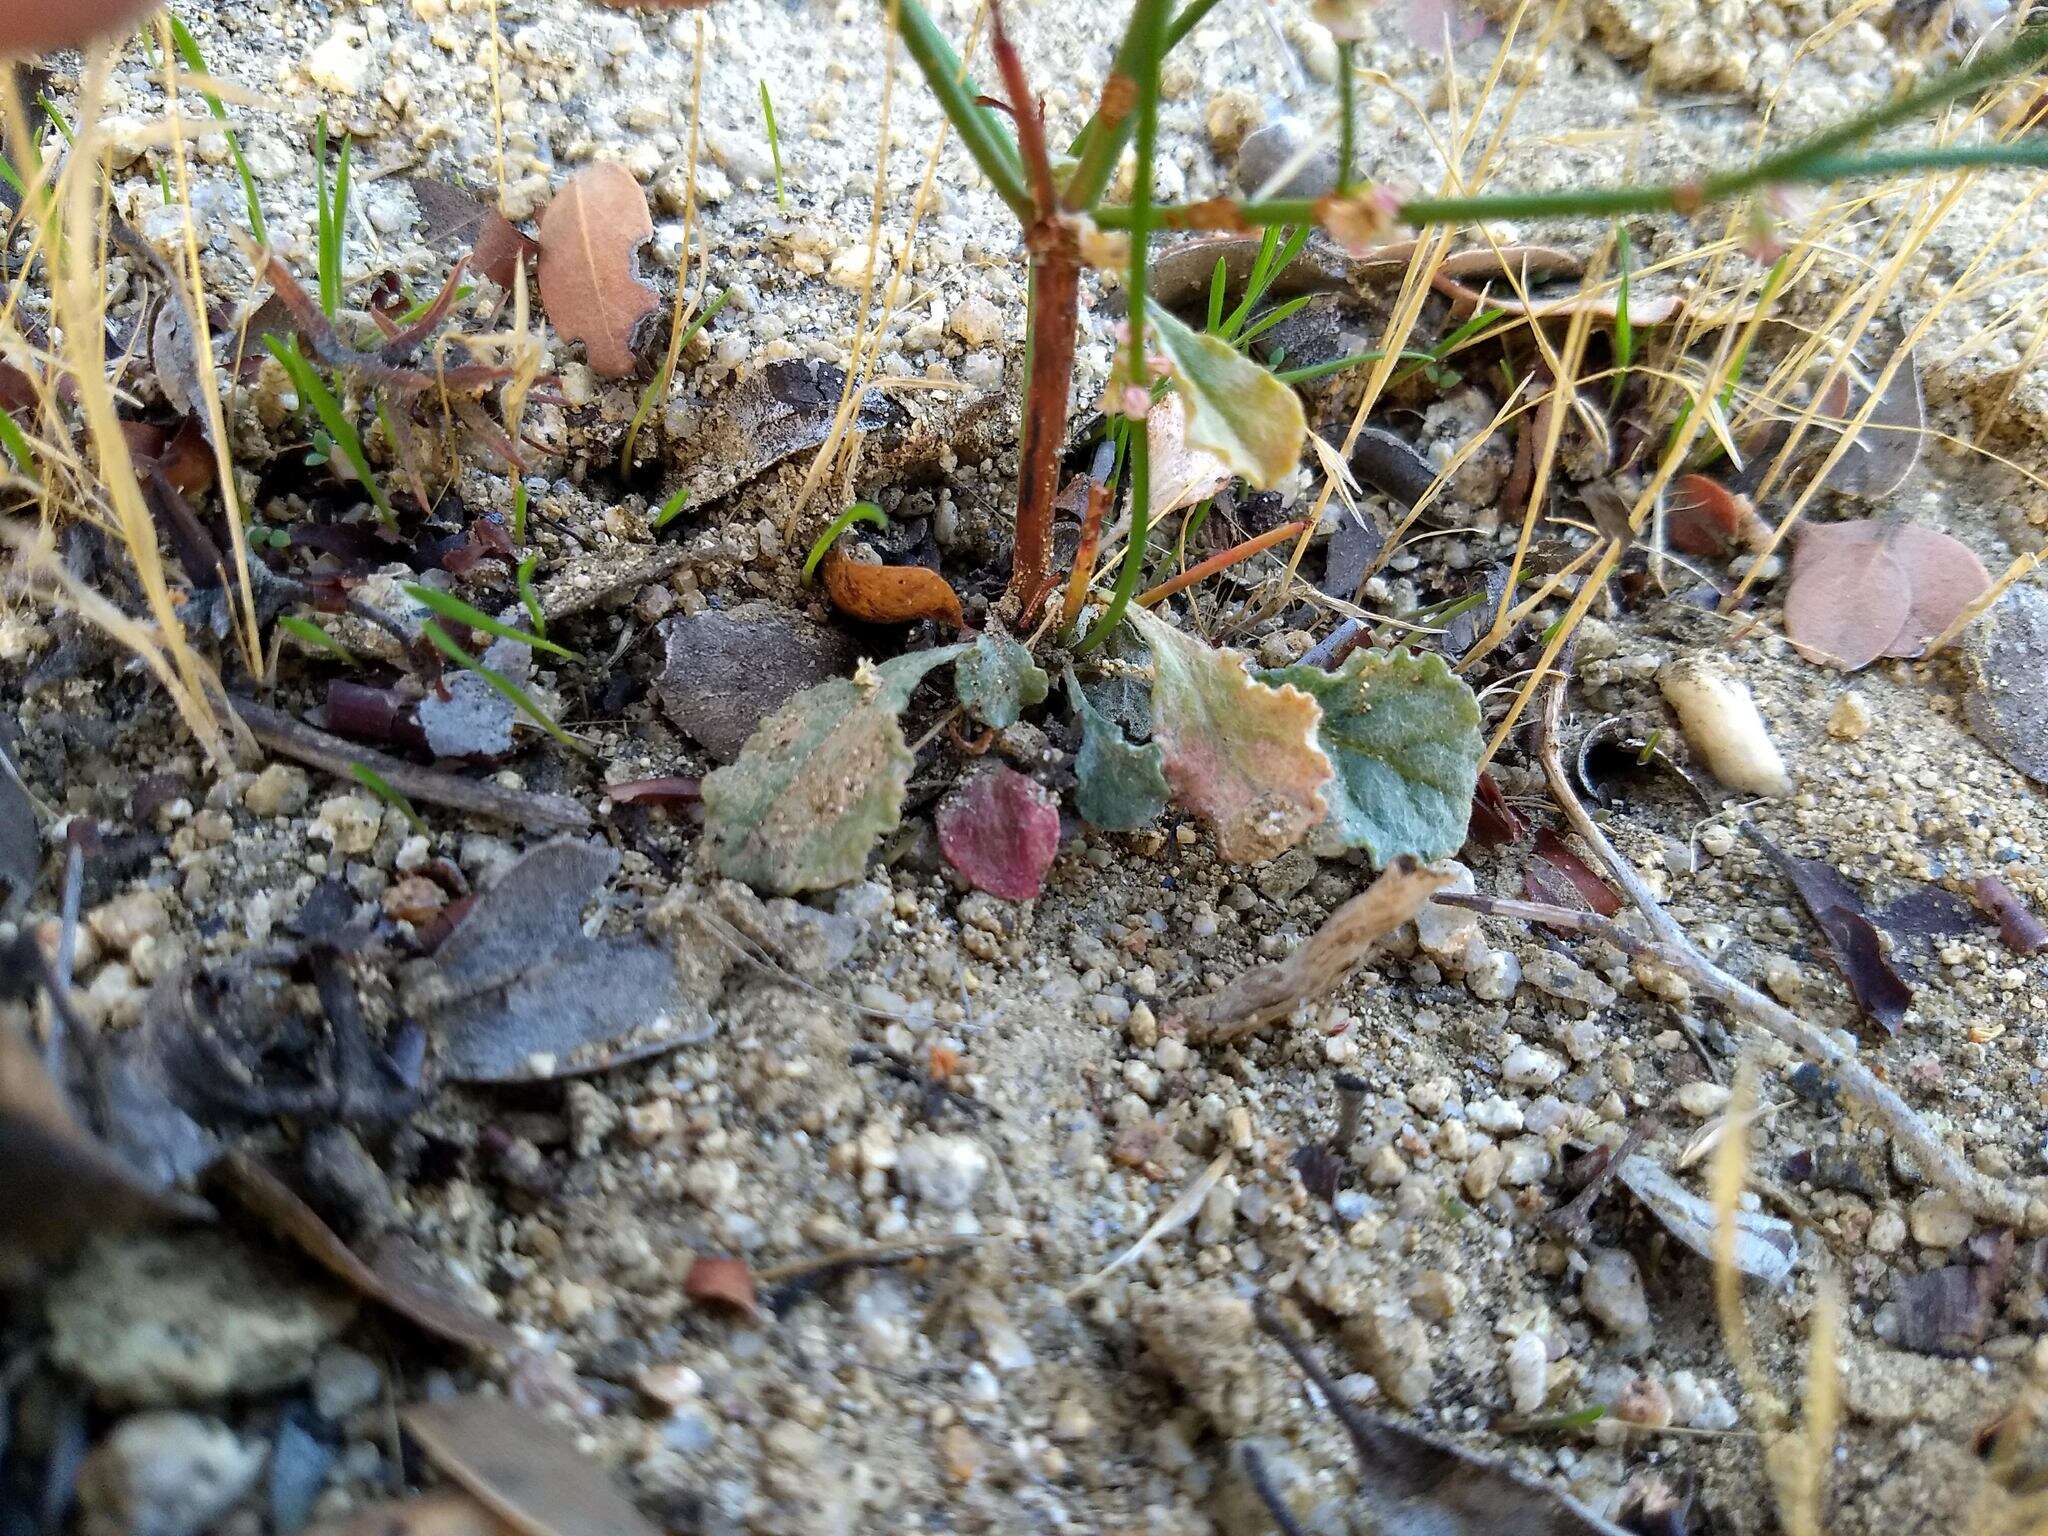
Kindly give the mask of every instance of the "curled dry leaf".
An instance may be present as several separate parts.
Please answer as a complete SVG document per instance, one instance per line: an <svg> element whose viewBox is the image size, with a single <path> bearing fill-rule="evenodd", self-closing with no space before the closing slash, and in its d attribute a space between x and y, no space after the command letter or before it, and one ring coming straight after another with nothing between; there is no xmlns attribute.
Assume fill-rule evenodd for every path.
<svg viewBox="0 0 2048 1536"><path fill-rule="evenodd" d="M1718 558L1740 548L1759 552L1768 546L1774 533L1747 496L1734 491L1707 474L1690 474L1679 477L1673 485L1666 516L1666 535L1672 547L1685 554L1705 558Z"/></svg>
<svg viewBox="0 0 2048 1536"><path fill-rule="evenodd" d="M536 249L535 242L516 228L498 210L459 185L426 176L415 176L405 179L421 212L426 240L438 250L469 250L469 267L507 293L513 288L517 269Z"/></svg>
<svg viewBox="0 0 2048 1536"><path fill-rule="evenodd" d="M1893 495L1901 488L1919 460L1927 430L1924 395L1916 359L1908 351L1864 425L1828 474L1824 485L1840 494L1878 500ZM1868 387L1851 383L1845 370L1821 405L1830 415L1852 421L1870 400Z"/></svg>
<svg viewBox="0 0 2048 1536"><path fill-rule="evenodd" d="M1624 1158L1617 1174L1620 1183L1682 1244L1710 1263L1715 1260L1716 1212L1712 1202L1692 1192L1658 1164L1641 1155ZM1737 1208L1734 1212L1733 1265L1739 1273L1778 1287L1789 1278L1798 1252L1792 1224L1760 1212Z"/></svg>
<svg viewBox="0 0 2048 1536"><path fill-rule="evenodd" d="M1186 437L1187 409L1180 394L1170 391L1155 402L1147 416L1147 435L1150 465L1149 516L1154 522L1175 510L1204 501L1227 487L1232 477L1230 468L1219 455L1190 446Z"/></svg>
<svg viewBox="0 0 2048 1536"><path fill-rule="evenodd" d="M696 1256L684 1278L684 1293L689 1299L700 1304L722 1307L750 1316L759 1314L755 1278L746 1260L728 1256Z"/></svg>
<svg viewBox="0 0 2048 1536"><path fill-rule="evenodd" d="M215 1178L260 1222L358 1293L400 1315L427 1333L472 1349L510 1353L521 1343L514 1332L445 1289L430 1286L416 1275L399 1272L396 1263L370 1264L349 1247L310 1206L267 1168L242 1151L228 1153L215 1168Z"/></svg>
<svg viewBox="0 0 2048 1536"><path fill-rule="evenodd" d="M1546 827L1537 833L1534 854L1525 876L1525 888L1532 899L1566 907L1579 907L1612 918L1622 909L1621 897L1553 831Z"/></svg>
<svg viewBox="0 0 2048 1536"><path fill-rule="evenodd" d="M1435 892L1450 883L1452 876L1405 856L1395 859L1370 887L1335 910L1314 935L1285 959L1253 968L1215 993L1184 1005L1177 1014L1196 1043L1217 1043L1233 1040L1287 1018L1300 1003L1324 996L1340 985L1382 939L1414 916Z"/></svg>
<svg viewBox="0 0 2048 1536"><path fill-rule="evenodd" d="M2002 879L1993 874L1977 877L1972 886L1972 896L1978 905L1998 922L2003 942L2015 953L2032 956L2048 949L2048 928L2021 897Z"/></svg>
<svg viewBox="0 0 2048 1536"><path fill-rule="evenodd" d="M598 1463L583 1454L568 1433L546 1418L501 1398L471 1395L406 1407L400 1420L431 1463L522 1536L660 1536Z"/></svg>
<svg viewBox="0 0 2048 1536"><path fill-rule="evenodd" d="M836 545L825 557L820 568L825 590L834 607L856 620L878 624L904 624L930 618L959 630L966 627L960 600L943 576L927 567L868 564L851 560Z"/></svg>
<svg viewBox="0 0 2048 1536"><path fill-rule="evenodd" d="M659 305L658 293L637 275L637 251L654 233L646 195L629 171L614 163L587 165L570 177L541 217L537 285L550 319L564 339L583 341L591 368L602 376L629 377L637 366L633 345L638 329Z"/></svg>
<svg viewBox="0 0 2048 1536"><path fill-rule="evenodd" d="M1786 854L1750 822L1743 827L1793 887L1829 941L1834 961L1863 1012L1891 1033L1896 1033L1911 1007L1914 991L1891 963L1862 898L1835 869L1822 860Z"/></svg>
<svg viewBox="0 0 2048 1536"><path fill-rule="evenodd" d="M985 767L947 797L934 817L940 848L948 863L976 888L1006 900L1023 901L1037 897L1059 848L1060 819L1057 799L1042 785L1013 769L999 764Z"/></svg>
<svg viewBox="0 0 2048 1536"><path fill-rule="evenodd" d="M1163 753L1164 773L1177 798L1212 826L1220 854L1230 862L1258 862L1279 856L1322 820L1327 810L1323 789L1335 775L1330 760L1314 738L1323 711L1312 696L1291 685L1273 687L1252 677L1238 653L1211 647L1169 625L1150 611L1133 605L1128 618L1152 652L1155 671L1153 695L1154 740Z"/></svg>

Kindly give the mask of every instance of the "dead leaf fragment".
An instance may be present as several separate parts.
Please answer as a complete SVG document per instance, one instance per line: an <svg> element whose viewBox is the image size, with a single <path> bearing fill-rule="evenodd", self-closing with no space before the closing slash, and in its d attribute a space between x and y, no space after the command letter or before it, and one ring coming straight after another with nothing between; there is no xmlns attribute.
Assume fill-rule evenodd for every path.
<svg viewBox="0 0 2048 1536"><path fill-rule="evenodd" d="M227 1154L216 1167L216 1177L252 1215L280 1237L367 1299L384 1306L434 1336L471 1348L509 1353L521 1345L512 1329L480 1312L444 1288L430 1287L414 1272L401 1273L397 1256L379 1255L379 1264L367 1263L291 1188L248 1154L238 1151Z"/></svg>
<svg viewBox="0 0 2048 1536"><path fill-rule="evenodd" d="M441 251L470 251L469 267L508 294L513 287L518 266L537 249L534 241L511 224L498 209L458 185L422 175L406 178L420 211L427 241Z"/></svg>
<svg viewBox="0 0 2048 1536"><path fill-rule="evenodd" d="M657 291L637 276L637 251L654 233L645 192L626 169L610 162L585 167L569 178L540 219L538 287L554 329L567 340L583 341L591 368L607 378L631 376L638 364L632 347L638 328L660 305Z"/></svg>
<svg viewBox="0 0 2048 1536"><path fill-rule="evenodd" d="M1451 876L1405 855L1397 857L1370 887L1335 910L1313 937L1283 960L1252 968L1217 992L1182 1006L1178 1015L1195 1043L1217 1043L1233 1040L1287 1018L1299 1004L1335 991L1381 940L1414 917L1430 896L1450 882Z"/></svg>
<svg viewBox="0 0 2048 1536"><path fill-rule="evenodd" d="M1715 1262L1716 1214L1713 1203L1691 1191L1658 1164L1641 1155L1624 1158L1616 1176L1680 1243L1708 1262ZM1732 1260L1737 1272L1779 1287L1789 1278L1798 1252L1792 1224L1767 1214L1738 1208L1732 1215L1736 1232Z"/></svg>
<svg viewBox="0 0 2048 1536"><path fill-rule="evenodd" d="M1149 491L1150 517L1154 522L1172 511L1199 503L1226 488L1231 481L1231 469L1218 455L1189 445L1186 438L1187 410L1181 395L1169 391L1154 404L1146 417L1150 471Z"/></svg>
<svg viewBox="0 0 2048 1536"><path fill-rule="evenodd" d="M1862 898L1834 868L1822 860L1786 854L1750 822L1743 827L1792 886L1829 941L1832 958L1862 1010L1889 1033L1896 1033L1912 1005L1913 989L1891 964Z"/></svg>
<svg viewBox="0 0 2048 1536"><path fill-rule="evenodd" d="M1905 567L1870 524L1809 525L1802 530L1795 551L1784 619L1787 636L1807 659L1853 672L1890 653L1899 644L1908 622L1914 589Z"/></svg>
<svg viewBox="0 0 2048 1536"><path fill-rule="evenodd" d="M694 1258L684 1280L684 1293L690 1300L703 1304L723 1307L750 1316L758 1315L755 1279L747 1262L743 1258L720 1256L699 1256Z"/></svg>
<svg viewBox="0 0 2048 1536"><path fill-rule="evenodd" d="M577 1448L572 1438L548 1419L501 1398L471 1395L410 1406L400 1415L405 1428L435 1466L523 1536L662 1536L619 1490L603 1468Z"/></svg>
<svg viewBox="0 0 2048 1536"><path fill-rule="evenodd" d="M382 1501L359 1508L343 1519L308 1529L305 1536L508 1536L513 1529L468 1494L450 1488L400 1500Z"/></svg>
<svg viewBox="0 0 2048 1536"><path fill-rule="evenodd" d="M0 54L12 58L24 58L64 48L81 47L96 37L112 33L153 9L152 0L7 0L0 4Z"/></svg>
<svg viewBox="0 0 2048 1536"><path fill-rule="evenodd" d="M823 559L821 572L826 592L834 607L853 618L875 624L903 624L930 618L963 630L965 622L960 600L943 576L927 567L879 565L853 561L835 546Z"/></svg>
<svg viewBox="0 0 2048 1536"><path fill-rule="evenodd" d="M2025 955L2037 954L2048 948L2048 928L2021 897L2002 879L1993 874L1977 877L1972 886L1972 896L1978 905L1998 922L2003 942L2013 952Z"/></svg>

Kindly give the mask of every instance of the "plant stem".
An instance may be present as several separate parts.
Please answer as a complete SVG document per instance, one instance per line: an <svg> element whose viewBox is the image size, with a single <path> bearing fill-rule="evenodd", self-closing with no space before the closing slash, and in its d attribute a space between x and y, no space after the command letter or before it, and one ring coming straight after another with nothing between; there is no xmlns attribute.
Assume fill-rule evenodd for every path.
<svg viewBox="0 0 2048 1536"><path fill-rule="evenodd" d="M1337 190L1340 196L1348 193L1353 180L1355 139L1353 62L1354 42L1344 41L1337 45L1338 67L1338 92L1340 109Z"/></svg>
<svg viewBox="0 0 2048 1536"><path fill-rule="evenodd" d="M1150 607L1202 580L1290 538L1300 535L1307 524L1303 519L1296 519L1231 547L1170 578L1135 598L1137 606Z"/></svg>
<svg viewBox="0 0 2048 1536"><path fill-rule="evenodd" d="M1090 209L1100 200L1133 128L1134 86L1138 58L1137 9L1106 76L1100 106L1071 144L1068 155L1077 162L1063 194L1063 204L1070 209ZM1221 0L1192 0L1168 25L1159 52L1163 55L1182 41Z"/></svg>
<svg viewBox="0 0 2048 1536"><path fill-rule="evenodd" d="M978 104L976 88L964 76L964 66L919 0L900 0L899 25L902 42L980 169L1021 222L1032 219L1032 204L1024 185L1016 147L992 111Z"/></svg>
<svg viewBox="0 0 2048 1536"><path fill-rule="evenodd" d="M1126 284L1128 339L1121 382L1112 376L1113 387L1149 389L1150 377L1144 346L1154 158L1156 151L1160 63L1164 52L1166 0L1137 0L1130 27L1136 91L1135 174L1131 211L1129 276ZM1079 645L1083 654L1101 644L1121 621L1139 579L1149 538L1149 440L1144 421L1134 421L1128 436L1128 452L1131 526L1121 566L1108 608Z"/></svg>
<svg viewBox="0 0 2048 1536"><path fill-rule="evenodd" d="M1049 588L1051 537L1060 450L1064 443L1079 318L1080 255L1076 230L1061 214L1041 118L1019 57L1008 36L999 3L991 5L991 49L1015 114L1018 149L1030 183L1031 213L1024 239L1030 253L1028 379L1023 408L1012 576L1006 597L1019 629L1026 627Z"/></svg>

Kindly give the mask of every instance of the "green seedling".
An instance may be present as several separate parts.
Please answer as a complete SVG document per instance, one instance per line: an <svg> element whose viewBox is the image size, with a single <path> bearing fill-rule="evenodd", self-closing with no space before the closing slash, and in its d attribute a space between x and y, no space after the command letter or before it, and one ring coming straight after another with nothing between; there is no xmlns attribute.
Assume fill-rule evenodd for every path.
<svg viewBox="0 0 2048 1536"><path fill-rule="evenodd" d="M356 665L356 658L342 643L322 627L296 615L280 615L276 621L279 628L316 650L322 651L349 665Z"/></svg>
<svg viewBox="0 0 2048 1536"><path fill-rule="evenodd" d="M863 522L885 528L889 526L888 518L879 506L871 502L857 502L850 505L834 518L813 544L802 567L802 582L809 586L819 564L837 541L855 522Z"/></svg>
<svg viewBox="0 0 2048 1536"><path fill-rule="evenodd" d="M687 345L725 306L730 296L730 288L721 290L691 319L667 349L662 364L641 395L625 436L621 452L621 473L630 471L637 438L658 401L666 396L676 363ZM683 282L683 275L679 270L677 282Z"/></svg>
<svg viewBox="0 0 2048 1536"><path fill-rule="evenodd" d="M220 123L231 159L244 192L250 229L259 244L268 245L267 227L263 216L255 179L233 128L229 124L225 105L216 93L202 90L202 96L215 120ZM185 23L175 15L167 12L173 46L186 67L197 75L208 76L210 72L195 38Z"/></svg>
<svg viewBox="0 0 2048 1536"><path fill-rule="evenodd" d="M414 832L421 836L431 836L430 829L408 799L377 771L364 764L352 762L349 766L350 775L380 800L399 812Z"/></svg>
<svg viewBox="0 0 2048 1536"><path fill-rule="evenodd" d="M397 522L395 512L376 481L360 437L347 414L308 359L298 349L297 337L285 338L265 334L263 343L286 371L302 404L311 406L332 442L370 497L381 520L395 529Z"/></svg>
<svg viewBox="0 0 2048 1536"><path fill-rule="evenodd" d="M525 544L529 509L529 491L523 478L515 477L512 482L512 497L511 538L515 544Z"/></svg>
<svg viewBox="0 0 2048 1536"><path fill-rule="evenodd" d="M689 503L689 490L687 485L679 488L666 499L651 521L651 526L657 530L664 527L678 517Z"/></svg>
<svg viewBox="0 0 2048 1536"><path fill-rule="evenodd" d="M321 309L331 320L338 315L341 300L343 247L350 203L352 138L343 136L331 184L327 164L328 138L327 120L324 112L317 120L315 138L317 273Z"/></svg>
<svg viewBox="0 0 2048 1536"><path fill-rule="evenodd" d="M587 754L590 749L570 736L516 684L472 655L458 643L436 622L429 620L422 627L422 635L448 659L479 677L517 710L525 714L560 744L579 754Z"/></svg>
<svg viewBox="0 0 2048 1536"><path fill-rule="evenodd" d="M780 153L777 123L767 81L763 78L760 82L760 97L773 164L776 196L779 208L786 213L787 208L782 161Z"/></svg>
<svg viewBox="0 0 2048 1536"><path fill-rule="evenodd" d="M545 637L546 631L545 615L532 582L532 576L540 557L537 551L526 554L519 562L515 571L515 583L522 607L526 611L535 634Z"/></svg>
<svg viewBox="0 0 2048 1536"><path fill-rule="evenodd" d="M578 654L542 637L506 624L448 593L419 584L406 584L401 588L410 597L441 617L475 630L568 660L583 660Z"/></svg>
<svg viewBox="0 0 2048 1536"><path fill-rule="evenodd" d="M1632 243L1625 227L1617 223L1615 228L1617 256L1617 295L1613 337L1613 353L1615 373L1610 392L1610 409L1618 402L1625 387L1634 356L1635 340L1630 311L1634 258Z"/></svg>

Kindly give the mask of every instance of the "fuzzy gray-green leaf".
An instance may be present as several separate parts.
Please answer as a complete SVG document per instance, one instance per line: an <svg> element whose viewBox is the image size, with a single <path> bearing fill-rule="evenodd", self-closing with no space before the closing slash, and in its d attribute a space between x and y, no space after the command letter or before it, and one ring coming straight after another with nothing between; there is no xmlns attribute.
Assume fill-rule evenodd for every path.
<svg viewBox="0 0 2048 1536"><path fill-rule="evenodd" d="M956 665L955 683L958 700L978 721L1001 730L1017 723L1023 709L1043 702L1049 691L1049 675L1033 662L1030 652L1017 640L992 632L981 634L970 653Z"/></svg>
<svg viewBox="0 0 2048 1536"><path fill-rule="evenodd" d="M1082 743L1074 763L1077 777L1076 808L1088 824L1109 831L1133 831L1150 823L1164 811L1170 793L1163 771L1163 752L1157 744L1132 745L1116 724L1091 704L1070 667L1065 678L1082 726Z"/></svg>
<svg viewBox="0 0 2048 1536"><path fill-rule="evenodd" d="M853 679L834 679L798 694L755 729L736 761L703 779L705 854L716 871L765 891L788 895L847 884L859 878L869 853L882 835L897 826L913 760L897 718L921 679L933 668L957 657L968 647L955 645L914 652L857 672Z"/></svg>
<svg viewBox="0 0 2048 1536"><path fill-rule="evenodd" d="M1266 683L1289 683L1313 695L1323 708L1317 739L1336 767L1336 779L1324 788L1330 824L1348 847L1364 848L1377 868L1406 852L1427 861L1453 854L1464 841L1483 743L1477 699L1440 657L1401 650L1358 650L1335 672L1299 665L1263 672Z"/></svg>

